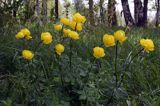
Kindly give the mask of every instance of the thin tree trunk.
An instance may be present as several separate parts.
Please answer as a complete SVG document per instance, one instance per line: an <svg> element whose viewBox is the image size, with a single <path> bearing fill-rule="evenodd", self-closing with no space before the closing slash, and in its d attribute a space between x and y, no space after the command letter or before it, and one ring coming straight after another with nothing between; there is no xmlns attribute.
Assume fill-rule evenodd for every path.
<svg viewBox="0 0 160 106"><path fill-rule="evenodd" d="M37 22L38 26L42 26L41 18L41 14L39 13L41 13L40 8L40 0L36 0L36 10Z"/></svg>
<svg viewBox="0 0 160 106"><path fill-rule="evenodd" d="M90 19L90 24L93 25L94 25L95 21L94 23L94 17L93 4L93 0L89 0L89 19L90 17L89 21Z"/></svg>
<svg viewBox="0 0 160 106"><path fill-rule="evenodd" d="M100 0L99 4L100 8L100 13L101 23L104 23L105 22L104 17L104 10L103 6L104 0Z"/></svg>
<svg viewBox="0 0 160 106"><path fill-rule="evenodd" d="M59 17L59 8L58 4L60 4L58 2L60 1L56 0L55 1L55 15L56 21Z"/></svg>
<svg viewBox="0 0 160 106"><path fill-rule="evenodd" d="M36 15L39 16L40 16L40 0L36 0Z"/></svg>
<svg viewBox="0 0 160 106"><path fill-rule="evenodd" d="M116 12L116 6L115 8L116 1L114 0L108 0L108 22L109 26L117 25L117 21Z"/></svg>
<svg viewBox="0 0 160 106"><path fill-rule="evenodd" d="M123 12L126 24L127 25L134 25L134 21L130 12L128 1L129 0L121 0L122 4Z"/></svg>
<svg viewBox="0 0 160 106"><path fill-rule="evenodd" d="M158 0L156 1L157 7L156 20L156 26L158 26L160 22L160 0Z"/></svg>
<svg viewBox="0 0 160 106"><path fill-rule="evenodd" d="M42 0L42 10L43 20L43 24L46 24L47 22L47 0Z"/></svg>
<svg viewBox="0 0 160 106"><path fill-rule="evenodd" d="M13 0L13 17L17 18L16 17L17 12L16 5L16 0Z"/></svg>

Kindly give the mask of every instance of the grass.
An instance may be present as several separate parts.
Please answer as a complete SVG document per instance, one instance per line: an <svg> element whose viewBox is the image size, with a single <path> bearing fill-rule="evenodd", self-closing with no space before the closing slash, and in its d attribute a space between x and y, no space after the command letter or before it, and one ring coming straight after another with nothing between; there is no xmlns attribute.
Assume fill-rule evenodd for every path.
<svg viewBox="0 0 160 106"><path fill-rule="evenodd" d="M114 67L115 48L105 48L106 52L106 57L95 61L92 55L92 51L93 47L97 46L102 44L102 36L106 33L113 34L117 29L121 29L125 30L125 28L121 28L117 27L109 28L102 26L97 27L92 29L88 28L84 28L83 32L80 33L81 39L78 41L74 42L73 48L72 65L72 70L69 69L69 49L68 42L64 42L65 48L65 53L58 57L55 55L53 46L59 41L55 40L59 37L58 33L53 30L53 26L54 25L50 24L46 26L41 28L34 25L29 25L27 26L30 30L34 39L30 42L27 43L28 49L33 50L39 41L39 39L41 32L46 31L51 32L54 38L53 44L46 46L44 45L40 47L36 53L34 60L32 62L28 62L21 57L22 45L25 43L22 41L18 41L15 39L15 35L20 28L19 26L12 28L8 28L1 30L0 43L0 89L0 104L11 103L13 106L18 104L24 106L33 104L39 106L43 105L50 106L71 105L75 105L79 104L88 106L91 105L106 105L110 99L110 104L118 104L122 106L127 105L126 100L134 101L137 105L160 106L160 96L159 98L160 90L160 61L160 35L159 37L160 30L153 28L132 28L127 32L128 40L124 44L119 46L118 53L118 81L122 80L120 76L123 71L123 67L122 65L125 61L128 55L132 52L132 56L137 53L139 46L139 39L144 38L150 38L154 40L155 46L155 51L149 54L143 52L133 61L131 65L125 73L124 79L122 85L117 89L115 88ZM112 95L112 91L114 91L114 95Z"/></svg>

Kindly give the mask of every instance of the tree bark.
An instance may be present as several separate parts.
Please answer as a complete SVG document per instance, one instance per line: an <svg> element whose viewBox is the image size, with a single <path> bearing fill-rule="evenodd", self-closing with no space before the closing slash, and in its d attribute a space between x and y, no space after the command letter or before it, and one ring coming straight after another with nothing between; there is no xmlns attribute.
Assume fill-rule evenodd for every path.
<svg viewBox="0 0 160 106"><path fill-rule="evenodd" d="M59 17L59 4L58 6L59 3L58 2L60 1L56 0L55 1L55 15L56 21Z"/></svg>
<svg viewBox="0 0 160 106"><path fill-rule="evenodd" d="M42 0L42 12L43 18L42 21L43 19L43 24L46 24L47 22L47 0Z"/></svg>
<svg viewBox="0 0 160 106"><path fill-rule="evenodd" d="M126 24L127 25L131 26L134 25L134 21L130 12L128 1L129 0L121 0L123 11L124 16Z"/></svg>
<svg viewBox="0 0 160 106"><path fill-rule="evenodd" d="M100 8L100 13L101 23L104 23L105 22L104 17L104 10L103 6L104 0L100 0L99 4Z"/></svg>
<svg viewBox="0 0 160 106"><path fill-rule="evenodd" d="M39 16L40 16L40 0L36 0L36 15Z"/></svg>
<svg viewBox="0 0 160 106"><path fill-rule="evenodd" d="M93 25L94 25L95 21L94 23L94 17L93 4L93 0L89 0L89 16L90 24Z"/></svg>
<svg viewBox="0 0 160 106"><path fill-rule="evenodd" d="M17 18L16 17L17 11L16 7L17 9L16 4L16 0L13 0L13 17Z"/></svg>
<svg viewBox="0 0 160 106"><path fill-rule="evenodd" d="M157 7L156 20L156 26L158 26L160 22L160 0L158 0L156 1Z"/></svg>
<svg viewBox="0 0 160 106"><path fill-rule="evenodd" d="M143 8L141 0L134 0L134 12L135 24L138 26L142 26L143 24Z"/></svg>
<svg viewBox="0 0 160 106"><path fill-rule="evenodd" d="M38 26L42 26L41 18L41 14L39 13L41 13L40 6L40 0L36 0L36 10L37 22Z"/></svg>
<svg viewBox="0 0 160 106"><path fill-rule="evenodd" d="M141 0L134 0L134 12L135 22L136 26L145 26L147 22L147 16L148 4L148 0L144 0L144 7L142 4Z"/></svg>
<svg viewBox="0 0 160 106"><path fill-rule="evenodd" d="M145 27L147 25L147 21L148 9L148 0L144 0L144 4L143 13L143 23Z"/></svg>
<svg viewBox="0 0 160 106"><path fill-rule="evenodd" d="M117 25L117 21L116 12L116 6L115 8L116 1L114 0L108 0L108 22L109 26Z"/></svg>

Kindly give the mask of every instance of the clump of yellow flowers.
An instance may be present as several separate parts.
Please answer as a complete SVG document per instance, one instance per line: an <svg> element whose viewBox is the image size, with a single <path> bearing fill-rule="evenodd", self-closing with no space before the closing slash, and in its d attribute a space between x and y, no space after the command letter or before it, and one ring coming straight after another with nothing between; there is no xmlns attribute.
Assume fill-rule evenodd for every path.
<svg viewBox="0 0 160 106"><path fill-rule="evenodd" d="M141 39L140 42L140 44L144 49L148 54L150 51L154 51L154 44L152 40L150 39Z"/></svg>
<svg viewBox="0 0 160 106"><path fill-rule="evenodd" d="M61 44L57 44L55 47L56 52L58 55L62 55L60 54L63 53L65 49L65 47Z"/></svg>
<svg viewBox="0 0 160 106"><path fill-rule="evenodd" d="M28 40L32 38L31 34L29 30L30 29L24 28L22 29L17 33L15 37L17 38L15 39L23 39L24 38Z"/></svg>
<svg viewBox="0 0 160 106"><path fill-rule="evenodd" d="M52 41L52 35L48 32L43 32L41 35L41 39L44 45L45 44L50 44Z"/></svg>
<svg viewBox="0 0 160 106"><path fill-rule="evenodd" d="M35 56L34 55L30 50L23 50L22 53L22 57L26 59L27 60L33 60L31 59Z"/></svg>
<svg viewBox="0 0 160 106"><path fill-rule="evenodd" d="M93 47L93 56L98 59L99 58L101 58L105 56L105 53L103 48L99 47L95 47L94 49Z"/></svg>

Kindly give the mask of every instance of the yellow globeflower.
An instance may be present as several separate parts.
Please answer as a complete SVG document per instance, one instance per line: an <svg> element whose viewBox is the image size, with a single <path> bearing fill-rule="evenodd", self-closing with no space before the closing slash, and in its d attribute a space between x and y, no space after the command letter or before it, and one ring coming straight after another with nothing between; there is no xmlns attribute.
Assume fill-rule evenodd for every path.
<svg viewBox="0 0 160 106"><path fill-rule="evenodd" d="M27 36L31 36L31 31L30 33L29 29L26 28L22 29L19 31L23 33L25 37Z"/></svg>
<svg viewBox="0 0 160 106"><path fill-rule="evenodd" d="M54 28L56 31L61 31L62 29L62 25L55 25Z"/></svg>
<svg viewBox="0 0 160 106"><path fill-rule="evenodd" d="M114 33L114 38L121 43L122 43L128 38L125 36L125 32L123 30L119 30Z"/></svg>
<svg viewBox="0 0 160 106"><path fill-rule="evenodd" d="M114 46L115 45L115 41L114 36L106 34L103 36L103 42L106 47Z"/></svg>
<svg viewBox="0 0 160 106"><path fill-rule="evenodd" d="M98 59L99 58L101 58L105 56L105 53L103 48L99 47L95 47L94 49L93 47L93 56Z"/></svg>
<svg viewBox="0 0 160 106"><path fill-rule="evenodd" d="M82 16L82 23L85 23L86 19L86 17L84 16Z"/></svg>
<svg viewBox="0 0 160 106"><path fill-rule="evenodd" d="M44 44L50 44L52 41L52 35L48 32L43 32L41 35L41 39Z"/></svg>
<svg viewBox="0 0 160 106"><path fill-rule="evenodd" d="M71 39L76 40L80 39L79 38L79 34L78 33L74 31L70 31L68 35Z"/></svg>
<svg viewBox="0 0 160 106"><path fill-rule="evenodd" d="M21 32L18 32L15 37L17 38L15 39L20 39L24 38L25 35Z"/></svg>
<svg viewBox="0 0 160 106"><path fill-rule="evenodd" d="M141 39L140 42L141 46L143 47L145 51L149 53L150 51L154 51L154 44L152 40L150 39Z"/></svg>
<svg viewBox="0 0 160 106"><path fill-rule="evenodd" d="M34 55L30 50L23 50L22 53L23 58L27 59L28 60L33 60L31 59L35 56Z"/></svg>
<svg viewBox="0 0 160 106"><path fill-rule="evenodd" d="M56 52L58 55L62 55L60 54L63 53L65 49L65 48L62 44L58 44L55 46Z"/></svg>
<svg viewBox="0 0 160 106"><path fill-rule="evenodd" d="M71 30L69 29L63 29L64 36L67 37L68 37L68 35Z"/></svg>
<svg viewBox="0 0 160 106"><path fill-rule="evenodd" d="M32 39L32 36L26 36L25 38L28 40Z"/></svg>
<svg viewBox="0 0 160 106"><path fill-rule="evenodd" d="M73 16L73 20L77 23L84 23L86 20L86 18L79 13L75 13Z"/></svg>
<svg viewBox="0 0 160 106"><path fill-rule="evenodd" d="M80 23L78 23L76 27L77 32L78 31L82 31L82 24Z"/></svg>
<svg viewBox="0 0 160 106"><path fill-rule="evenodd" d="M71 20L69 25L74 31L77 23L76 22L72 20L72 22Z"/></svg>
<svg viewBox="0 0 160 106"><path fill-rule="evenodd" d="M80 23L76 23L76 21L72 21L74 20L70 21L70 27L74 30L76 30L81 31L82 29L82 24Z"/></svg>
<svg viewBox="0 0 160 106"><path fill-rule="evenodd" d="M69 25L70 24L70 20L66 18L61 18L60 22L65 25Z"/></svg>

